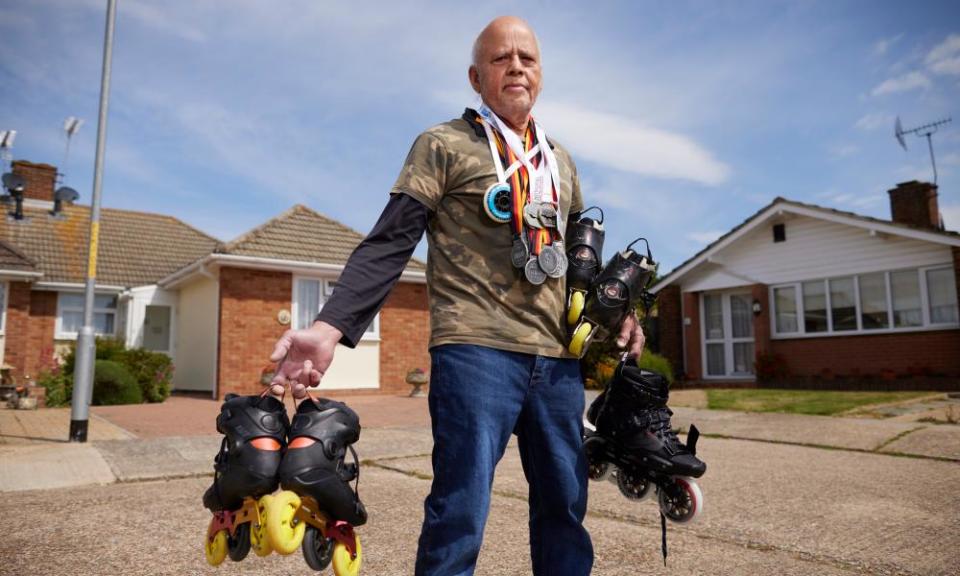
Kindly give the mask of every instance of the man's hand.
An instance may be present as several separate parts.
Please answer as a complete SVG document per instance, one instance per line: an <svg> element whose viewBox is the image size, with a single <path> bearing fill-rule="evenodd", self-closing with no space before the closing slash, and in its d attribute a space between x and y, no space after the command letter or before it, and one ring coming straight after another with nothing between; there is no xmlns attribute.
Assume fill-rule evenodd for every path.
<svg viewBox="0 0 960 576"><path fill-rule="evenodd" d="M277 342L274 350L270 357L271 361L278 362L277 370L271 384L270 393L277 398L282 396L286 382L290 383L292 395L298 399L306 396L306 387L317 385L332 362L336 346L342 336L342 332L329 324L317 321L308 329L288 330Z"/></svg>
<svg viewBox="0 0 960 576"><path fill-rule="evenodd" d="M645 337L639 322L635 313L629 313L620 327L620 332L616 342L617 346L622 349L626 349L629 357L639 358L642 352L645 342Z"/></svg>

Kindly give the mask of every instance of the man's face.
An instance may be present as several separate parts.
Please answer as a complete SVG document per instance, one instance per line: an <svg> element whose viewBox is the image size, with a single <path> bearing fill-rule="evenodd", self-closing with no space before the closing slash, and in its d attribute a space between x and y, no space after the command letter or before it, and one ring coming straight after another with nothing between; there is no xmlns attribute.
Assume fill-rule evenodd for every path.
<svg viewBox="0 0 960 576"><path fill-rule="evenodd" d="M495 113L516 128L526 120L540 92L542 76L539 51L536 40L531 30L521 22L495 22L483 33L476 64L470 67L469 76L472 86Z"/></svg>

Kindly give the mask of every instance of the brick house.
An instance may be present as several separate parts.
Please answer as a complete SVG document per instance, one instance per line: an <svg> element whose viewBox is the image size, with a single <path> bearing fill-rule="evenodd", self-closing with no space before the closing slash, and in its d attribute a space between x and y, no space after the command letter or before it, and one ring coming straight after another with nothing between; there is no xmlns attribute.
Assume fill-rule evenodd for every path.
<svg viewBox="0 0 960 576"><path fill-rule="evenodd" d="M174 390L206 392L221 399L227 392L256 393L263 389L260 383L273 342L288 328L304 326L322 306L352 250L364 236L299 204L230 243L223 243L168 215L102 208L94 323L97 333L120 338L130 347L142 347L170 354L174 364ZM53 214L56 167L15 160L12 171L25 179L23 219L0 218L0 359L18 382L32 380L75 340L82 318L90 213L89 206L66 204ZM413 367L429 368L427 347L429 332L424 265L413 259L361 344L354 350L339 348L336 361L322 383L323 389L375 392L406 392L405 373Z"/></svg>
<svg viewBox="0 0 960 576"><path fill-rule="evenodd" d="M960 326L957 297L960 287L960 234L943 230L937 203L937 186L911 180L889 191L892 220L884 220L778 198L659 280L652 289L659 297L658 345L680 375L699 385L754 384L756 363L778 366L778 385L838 387L911 387L960 389Z"/></svg>

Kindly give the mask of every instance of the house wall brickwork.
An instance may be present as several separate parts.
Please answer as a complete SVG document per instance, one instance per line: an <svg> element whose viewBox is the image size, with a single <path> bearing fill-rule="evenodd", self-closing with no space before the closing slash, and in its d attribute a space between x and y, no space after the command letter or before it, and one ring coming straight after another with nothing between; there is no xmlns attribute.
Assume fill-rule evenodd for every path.
<svg viewBox="0 0 960 576"><path fill-rule="evenodd" d="M701 348L701 336L699 302L699 293L695 292L683 293L683 317L690 320L689 324L684 325L685 344L684 349L686 364L685 378L694 380L700 379L703 373L702 369Z"/></svg>
<svg viewBox="0 0 960 576"><path fill-rule="evenodd" d="M659 340L659 353L666 357L670 362L676 377L683 373L683 329L680 286L671 285L660 291L657 296Z"/></svg>
<svg viewBox="0 0 960 576"><path fill-rule="evenodd" d="M13 367L12 374L18 383L24 383L26 379L35 381L40 370L51 368L54 355L54 333L56 316L57 292L31 291L31 284L24 282L10 282L7 298L7 312L5 330L5 345L4 362Z"/></svg>
<svg viewBox="0 0 960 576"><path fill-rule="evenodd" d="M759 302L761 310L760 314L754 314L753 319L754 341L755 354L759 355L767 353L771 351L771 340L770 317L769 295L768 286L765 284L756 284L751 287L751 294L754 302Z"/></svg>
<svg viewBox="0 0 960 576"><path fill-rule="evenodd" d="M426 286L421 284L398 283L392 291L380 313L380 368L381 392L393 394L410 392L411 387L405 380L408 370L419 368L429 373L431 363L428 348L430 333L429 313Z"/></svg>
<svg viewBox="0 0 960 576"><path fill-rule="evenodd" d="M269 365L266 359L277 340L289 327L280 324L277 320L277 312L291 309L292 275L287 272L279 272L225 267L220 270L220 286L219 303L220 317L217 385L216 394L221 400L227 393L246 394L257 394L263 390L260 380L262 370Z"/></svg>

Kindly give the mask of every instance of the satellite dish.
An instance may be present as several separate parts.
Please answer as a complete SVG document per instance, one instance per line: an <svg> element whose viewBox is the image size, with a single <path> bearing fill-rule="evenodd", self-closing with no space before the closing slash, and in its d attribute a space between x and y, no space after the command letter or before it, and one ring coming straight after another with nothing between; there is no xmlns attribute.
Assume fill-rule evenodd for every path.
<svg viewBox="0 0 960 576"><path fill-rule="evenodd" d="M72 203L79 199L79 193L72 188L64 186L57 189L54 195L54 200L57 202L65 202Z"/></svg>
<svg viewBox="0 0 960 576"><path fill-rule="evenodd" d="M897 140L903 149L907 151L907 147L904 137L903 139L904 132L898 115L895 121L895 136Z"/></svg>
<svg viewBox="0 0 960 576"><path fill-rule="evenodd" d="M4 188L5 188L12 193L22 194L25 186L25 182L23 177L19 175L11 173L5 173L2 177L2 181Z"/></svg>

